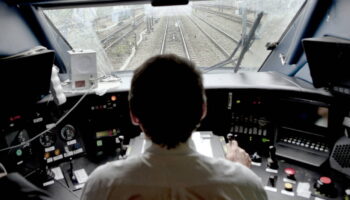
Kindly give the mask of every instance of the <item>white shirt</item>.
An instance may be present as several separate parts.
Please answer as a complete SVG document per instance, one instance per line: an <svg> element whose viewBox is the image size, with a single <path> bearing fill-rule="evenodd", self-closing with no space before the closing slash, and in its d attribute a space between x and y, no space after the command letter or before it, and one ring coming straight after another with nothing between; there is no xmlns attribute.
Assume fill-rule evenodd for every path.
<svg viewBox="0 0 350 200"><path fill-rule="evenodd" d="M83 190L81 200L110 200L114 199L123 200L224 200L266 200L267 197L260 180L251 170L240 164L224 159L212 158L201 155L192 149L186 144L181 144L175 149L168 150L157 145L152 144L141 156L130 157L125 160L114 161L98 167L90 176Z"/></svg>

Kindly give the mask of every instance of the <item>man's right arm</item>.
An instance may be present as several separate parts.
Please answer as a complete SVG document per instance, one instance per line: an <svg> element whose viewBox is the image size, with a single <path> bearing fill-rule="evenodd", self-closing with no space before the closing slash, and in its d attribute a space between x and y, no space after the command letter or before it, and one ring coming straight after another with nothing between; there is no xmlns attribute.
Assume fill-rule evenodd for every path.
<svg viewBox="0 0 350 200"><path fill-rule="evenodd" d="M107 200L109 188L105 185L105 182L102 177L101 170L98 169L102 167L101 166L97 168L90 174L88 181L86 182L82 191L81 200Z"/></svg>
<svg viewBox="0 0 350 200"><path fill-rule="evenodd" d="M246 151L238 146L238 145L237 141L233 140L231 142L230 140L228 144L227 145L227 149L226 158L229 160L236 162L238 162L248 167L249 169L251 166L251 161L250 157Z"/></svg>

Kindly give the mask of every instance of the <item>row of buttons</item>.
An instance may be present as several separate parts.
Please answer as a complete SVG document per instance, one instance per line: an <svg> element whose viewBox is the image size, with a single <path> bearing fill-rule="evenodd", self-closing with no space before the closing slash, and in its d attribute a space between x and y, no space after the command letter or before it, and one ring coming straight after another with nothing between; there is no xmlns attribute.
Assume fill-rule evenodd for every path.
<svg viewBox="0 0 350 200"><path fill-rule="evenodd" d="M349 96L350 92L350 89L342 87L335 86L334 88L333 86L334 91L341 92L339 93L348 94Z"/></svg>
<svg viewBox="0 0 350 200"><path fill-rule="evenodd" d="M104 109L111 108L111 106L105 105L98 105L94 106L91 106L91 110L100 110ZM115 103L111 105L114 107L116 107L116 103Z"/></svg>
<svg viewBox="0 0 350 200"><path fill-rule="evenodd" d="M303 147L312 149L318 151L325 152L329 152L329 148L323 143L317 142L312 142L309 140L304 139L295 137L289 137L287 138L282 138L281 141L291 144L294 144Z"/></svg>
<svg viewBox="0 0 350 200"><path fill-rule="evenodd" d="M268 121L263 117L259 117L251 115L245 115L234 113L232 113L232 120L236 123L241 123L252 125L266 126L268 123Z"/></svg>
<svg viewBox="0 0 350 200"><path fill-rule="evenodd" d="M44 158L47 162L48 163L50 163L65 158L82 153L83 153L83 149L79 143L75 143L67 147L66 145L64 148L65 152L63 155L60 149L57 149L53 146L50 147L45 149Z"/></svg>
<svg viewBox="0 0 350 200"><path fill-rule="evenodd" d="M240 133L252 135L266 136L267 134L267 130L265 129L263 129L255 127L248 127L240 125L236 125L231 127L231 132L238 133Z"/></svg>

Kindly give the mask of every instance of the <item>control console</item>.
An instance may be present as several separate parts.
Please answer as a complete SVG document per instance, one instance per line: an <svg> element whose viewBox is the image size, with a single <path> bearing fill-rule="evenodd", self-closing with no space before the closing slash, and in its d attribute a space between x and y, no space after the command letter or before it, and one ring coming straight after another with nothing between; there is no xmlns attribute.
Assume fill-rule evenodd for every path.
<svg viewBox="0 0 350 200"><path fill-rule="evenodd" d="M347 179L334 172L328 166L317 167L301 164L295 161L289 160L279 157L276 153L276 147L271 145L268 149L268 156L262 156L257 152L251 154L252 165L251 169L260 177L269 199L273 200L287 199L285 200L304 199L327 200L336 199L349 199L349 188L350 184ZM217 136L210 132L195 132L189 141L191 146L201 154L212 157L225 157L226 148L225 145L226 141L233 140L237 139L237 135L228 134L226 140L222 137ZM148 147L150 145L150 141L145 138L143 134L139 135L141 136L131 139L129 147L127 152L127 156L142 154Z"/></svg>

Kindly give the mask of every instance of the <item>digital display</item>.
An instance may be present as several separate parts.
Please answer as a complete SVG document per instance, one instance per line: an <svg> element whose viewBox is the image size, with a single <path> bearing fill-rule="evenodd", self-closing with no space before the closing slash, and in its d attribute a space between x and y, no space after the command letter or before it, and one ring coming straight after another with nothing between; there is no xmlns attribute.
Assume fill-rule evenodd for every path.
<svg viewBox="0 0 350 200"><path fill-rule="evenodd" d="M108 130L96 132L96 137L97 139L102 137L106 137L115 136L117 135L117 130L115 129L111 129L113 130Z"/></svg>
<svg viewBox="0 0 350 200"><path fill-rule="evenodd" d="M290 115L290 119L292 123L295 123L302 126L309 126L307 127L314 126L323 127L327 128L328 126L328 108L324 107L314 107L316 108L304 109L296 109L295 111L291 111Z"/></svg>
<svg viewBox="0 0 350 200"><path fill-rule="evenodd" d="M316 127L327 128L328 126L328 121L329 109L326 107L322 106L318 106L307 104L294 103L290 102L286 105L284 105L284 109L281 109L282 114L281 112L280 114L282 122L285 124L293 125L293 126L301 128L309 128Z"/></svg>

